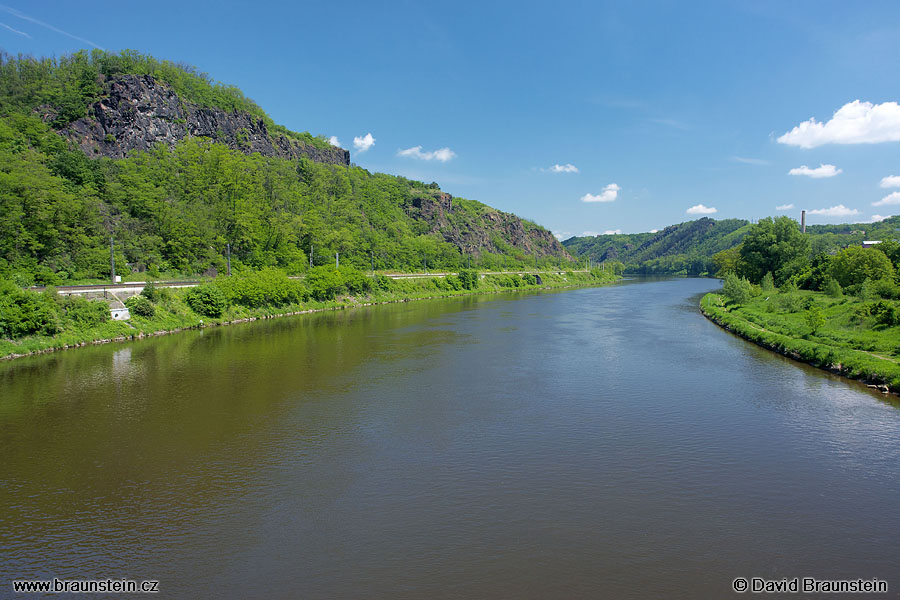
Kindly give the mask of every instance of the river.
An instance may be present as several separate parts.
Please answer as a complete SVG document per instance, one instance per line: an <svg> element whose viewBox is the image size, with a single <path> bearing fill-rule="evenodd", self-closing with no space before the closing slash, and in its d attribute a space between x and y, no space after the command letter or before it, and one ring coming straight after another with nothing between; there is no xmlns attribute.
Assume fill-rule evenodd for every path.
<svg viewBox="0 0 900 600"><path fill-rule="evenodd" d="M728 596L735 577L887 580L894 598L900 587L900 407L865 387L793 362L734 337L703 318L696 309L701 294L719 286L710 279L634 281L604 288L434 300L278 319L56 353L0 363L0 597L12 596L12 579L157 579L164 598L708 598Z"/></svg>

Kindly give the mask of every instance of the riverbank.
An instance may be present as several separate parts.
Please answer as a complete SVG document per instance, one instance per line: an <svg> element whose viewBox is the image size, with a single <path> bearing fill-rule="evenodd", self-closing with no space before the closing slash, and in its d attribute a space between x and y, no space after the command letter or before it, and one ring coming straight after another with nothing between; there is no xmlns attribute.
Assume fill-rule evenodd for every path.
<svg viewBox="0 0 900 600"><path fill-rule="evenodd" d="M335 293L332 299L318 299L307 294L301 301L282 301L291 294L279 294L278 281L273 282L269 289L254 289L255 294L250 296L245 288L238 291L235 300L227 305L218 317L195 310L198 305L190 300L191 290L156 288L150 295L153 299L143 303L152 307L140 317L132 307L132 317L124 321L109 320L85 327L75 322L66 322L58 333L51 335L30 335L15 339L0 339L0 360L7 360L90 345L126 341L169 334L191 329L229 325L264 319L286 317L333 310L458 296L601 286L619 280L617 276L601 270L590 272L540 273L540 284L534 275L496 274L477 276L465 289L449 278L423 278L392 281L378 277L364 293ZM210 285L228 286L224 281L215 280ZM56 294L51 290L46 294Z"/></svg>
<svg viewBox="0 0 900 600"><path fill-rule="evenodd" d="M710 320L727 330L764 348L853 380L858 380L885 393L900 394L900 338L897 334L897 328L878 324L876 317L871 314L871 303L848 297L834 298L815 292L794 292L792 298L776 293L756 297L741 306L730 302L718 293L708 293L701 299L700 310ZM811 312L821 316L818 322L808 317Z"/></svg>

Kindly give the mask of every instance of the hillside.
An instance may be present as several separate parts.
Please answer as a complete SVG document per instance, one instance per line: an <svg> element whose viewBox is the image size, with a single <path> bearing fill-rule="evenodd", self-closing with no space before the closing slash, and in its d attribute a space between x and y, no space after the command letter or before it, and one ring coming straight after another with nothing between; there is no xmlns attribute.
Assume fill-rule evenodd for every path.
<svg viewBox="0 0 900 600"><path fill-rule="evenodd" d="M117 55L97 50L54 59L0 56L0 276L14 277L21 283L57 283L108 276L110 236L115 239L117 274L148 270L151 274L195 275L224 269L226 247L230 244L234 268L276 266L297 274L312 265L332 263L339 252L342 264L366 268L415 270L427 267L453 269L468 264L491 268L572 259L548 230L475 201L451 197L436 185L368 171L349 164L349 153L305 132L297 133L280 126L236 87L223 85L192 68L126 51Z"/></svg>
<svg viewBox="0 0 900 600"><path fill-rule="evenodd" d="M712 258L716 253L738 246L751 228L749 221L736 219L716 220L706 217L670 226L656 233L602 235L591 237L574 237L563 241L563 246L576 257L591 257L594 261L617 260L625 264L627 272L646 274L675 274L688 275L715 274L717 267ZM806 230L810 240L810 254L832 253L851 245L860 245L864 239L885 240L900 237L900 216L894 216L877 223L826 225L809 225Z"/></svg>
<svg viewBox="0 0 900 600"><path fill-rule="evenodd" d="M749 229L749 221L734 219L718 221L705 217L697 220L669 226L655 233L601 235L592 237L574 237L564 241L563 245L576 257L589 257L596 261L617 260L625 264L627 272L647 274L673 274L698 275L716 271L711 257L716 253L737 245Z"/></svg>

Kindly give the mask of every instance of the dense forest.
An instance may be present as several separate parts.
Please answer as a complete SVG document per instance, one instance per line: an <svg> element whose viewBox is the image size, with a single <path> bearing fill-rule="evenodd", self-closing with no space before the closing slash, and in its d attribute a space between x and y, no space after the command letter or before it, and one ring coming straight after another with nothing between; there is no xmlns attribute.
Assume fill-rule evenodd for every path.
<svg viewBox="0 0 900 600"><path fill-rule="evenodd" d="M579 258L587 257L598 263L613 259L623 262L627 272L639 274L672 274L693 276L718 274L721 266L714 258L717 253L730 250L737 253L744 238L755 226L748 221L737 219L716 220L705 217L700 219L673 225L654 233L600 235L592 237L573 237L562 242L570 253ZM900 217L892 217L876 223L829 225L812 225L807 227L809 246L807 251L809 260L823 253L833 254L846 247L862 244L863 240L891 240L899 237Z"/></svg>
<svg viewBox="0 0 900 600"><path fill-rule="evenodd" d="M546 229L475 201L450 197L435 185L367 171L362 168L246 152L203 137L185 137L172 146L159 144L117 160L85 155L61 130L87 114L90 106L104 95L108 81L123 74L150 76L173 90L182 101L234 113L248 113L268 123L267 135L286 135L307 143L328 146L325 140L279 127L236 87L223 85L192 68L125 51L117 55L97 50L55 59L1 56L0 74L0 274L22 285L51 284L108 277L110 237L114 242L117 274L145 271L152 277L190 276L224 270L229 246L234 269L274 267L298 274L315 265L333 264L337 253L343 266L403 270L512 267L540 263L557 265L572 259Z"/></svg>

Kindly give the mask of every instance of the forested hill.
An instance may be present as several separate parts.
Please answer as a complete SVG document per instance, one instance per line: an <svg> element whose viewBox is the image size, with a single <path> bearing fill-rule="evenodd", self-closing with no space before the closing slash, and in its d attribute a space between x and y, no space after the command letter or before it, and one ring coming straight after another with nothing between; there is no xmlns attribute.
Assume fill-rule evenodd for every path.
<svg viewBox="0 0 900 600"><path fill-rule="evenodd" d="M575 237L565 240L563 244L569 252L578 257L589 257L596 261L617 260L625 264L626 272L649 274L673 274L698 275L715 272L716 268L712 260L713 254L737 245L749 229L749 221L732 219L718 221L705 217L698 220L672 225L654 233L600 235L592 237Z"/></svg>
<svg viewBox="0 0 900 600"><path fill-rule="evenodd" d="M670 226L656 233L620 234L569 238L562 243L575 257L590 257L595 261L618 260L625 264L626 272L648 274L674 274L691 275L714 274L720 269L713 258L716 253L736 248L741 243L752 226L748 221L736 219L716 220L706 217ZM810 242L810 254L814 256L822 253L831 254L852 245L860 245L865 240L890 240L900 237L900 216L895 216L876 223L867 223L828 225L809 225L806 232Z"/></svg>
<svg viewBox="0 0 900 600"><path fill-rule="evenodd" d="M541 261L555 265L572 258L545 228L475 201L452 197L434 185L369 171L347 164L346 151L332 147L322 138L280 127L235 87L222 85L193 69L129 52L114 54L92 50L53 60L3 56L0 62L0 277L11 277L21 284L108 277L110 236L115 240L117 273L124 275L145 269L160 276L193 275L224 269L226 246L230 245L235 269L274 266L300 274L310 265L333 264L337 252L342 266L397 270L454 269L468 264L480 268L514 267Z"/></svg>

